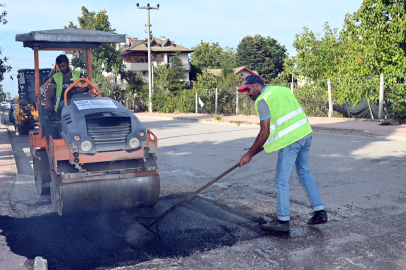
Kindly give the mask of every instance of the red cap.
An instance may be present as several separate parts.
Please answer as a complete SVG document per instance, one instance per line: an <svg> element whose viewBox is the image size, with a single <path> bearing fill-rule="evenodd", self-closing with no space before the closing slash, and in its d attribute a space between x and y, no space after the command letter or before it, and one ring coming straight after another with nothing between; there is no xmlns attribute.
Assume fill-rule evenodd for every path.
<svg viewBox="0 0 406 270"><path fill-rule="evenodd" d="M250 75L248 76L247 76L243 86L238 89L239 92L245 92L247 87L251 84L258 83L263 84L264 82L262 78L258 75Z"/></svg>
<svg viewBox="0 0 406 270"><path fill-rule="evenodd" d="M245 84L247 85L244 85L237 90L240 92L245 92L247 87L249 86L249 84Z"/></svg>

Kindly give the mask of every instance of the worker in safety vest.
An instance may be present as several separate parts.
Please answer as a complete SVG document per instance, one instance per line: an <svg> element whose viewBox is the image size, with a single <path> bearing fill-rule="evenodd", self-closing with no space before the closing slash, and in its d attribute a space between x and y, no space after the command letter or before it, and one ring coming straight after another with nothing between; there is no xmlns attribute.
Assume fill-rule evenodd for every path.
<svg viewBox="0 0 406 270"><path fill-rule="evenodd" d="M64 104L64 93L69 86L79 78L85 78L85 76L76 70L71 70L69 67L69 59L65 54L61 54L56 58L56 62L61 72L54 74L53 78L46 92L46 101L45 110L48 111L52 110L52 104L51 99L54 93L56 87L56 96L55 111L59 111L63 108ZM77 87L73 87L68 93L68 104L70 104L70 100L73 95L80 93L85 93L88 91L88 87L83 88Z"/></svg>
<svg viewBox="0 0 406 270"><path fill-rule="evenodd" d="M255 109L260 118L260 131L253 145L248 152L241 157L240 163L240 167L250 162L254 154L263 146L266 153L268 153L279 150L277 165L277 171L275 177L275 188L277 201L278 213L277 219L261 225L263 229L272 231L283 232L287 232L291 229L289 225L290 213L289 180L293 168L296 164L296 170L309 198L315 214L306 224L313 225L327 222L327 215L318 188L310 170L309 163L309 150L312 140L312 130L305 113L301 106L289 88L277 86L265 86L262 78L257 75L250 75L246 77L244 85L237 90L240 92L246 92L247 96L255 101Z"/></svg>

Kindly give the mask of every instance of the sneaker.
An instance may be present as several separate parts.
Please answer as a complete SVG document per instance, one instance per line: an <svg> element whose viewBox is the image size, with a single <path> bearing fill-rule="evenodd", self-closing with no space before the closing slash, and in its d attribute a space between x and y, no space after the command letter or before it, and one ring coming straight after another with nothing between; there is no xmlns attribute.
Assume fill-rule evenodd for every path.
<svg viewBox="0 0 406 270"><path fill-rule="evenodd" d="M276 219L274 220L261 225L261 228L265 230L279 232L289 232L290 230L289 221L288 221L285 223L284 224L280 223L278 219Z"/></svg>
<svg viewBox="0 0 406 270"><path fill-rule="evenodd" d="M321 211L316 211L311 219L308 220L307 224L311 225L315 225L325 223L328 221L327 214L328 213L324 210L319 210Z"/></svg>

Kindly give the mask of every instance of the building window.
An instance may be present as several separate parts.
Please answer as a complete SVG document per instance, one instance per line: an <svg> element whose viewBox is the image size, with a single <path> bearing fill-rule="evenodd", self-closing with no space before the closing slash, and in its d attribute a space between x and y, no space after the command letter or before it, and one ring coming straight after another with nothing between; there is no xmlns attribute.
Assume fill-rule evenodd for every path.
<svg viewBox="0 0 406 270"><path fill-rule="evenodd" d="M140 59L140 63L144 63L144 59Z"/></svg>
<svg viewBox="0 0 406 270"><path fill-rule="evenodd" d="M174 55L169 55L168 58L168 63L172 63L172 62Z"/></svg>
<svg viewBox="0 0 406 270"><path fill-rule="evenodd" d="M143 76L147 76L148 74L148 72L146 71L144 71L142 72Z"/></svg>

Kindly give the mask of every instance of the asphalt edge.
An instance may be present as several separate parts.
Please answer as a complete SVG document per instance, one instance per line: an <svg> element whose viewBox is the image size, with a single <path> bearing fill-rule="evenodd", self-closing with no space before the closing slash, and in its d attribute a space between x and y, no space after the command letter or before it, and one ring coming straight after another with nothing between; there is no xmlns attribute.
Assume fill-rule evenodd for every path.
<svg viewBox="0 0 406 270"><path fill-rule="evenodd" d="M313 132L323 133L327 133L345 135L351 135L369 137L375 138L383 140L385 139L389 140L406 141L406 137L402 136L390 135L384 135L371 132L367 130L355 129L333 128L329 128L314 126L312 126ZM244 121L230 121L210 119L201 119L182 117L173 117L157 116L141 115L140 117L155 119L170 120L182 121L191 122L210 123L215 124L222 124L242 126L259 126L259 123L255 123Z"/></svg>

